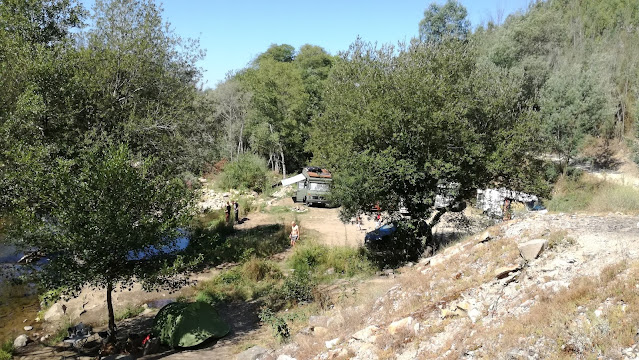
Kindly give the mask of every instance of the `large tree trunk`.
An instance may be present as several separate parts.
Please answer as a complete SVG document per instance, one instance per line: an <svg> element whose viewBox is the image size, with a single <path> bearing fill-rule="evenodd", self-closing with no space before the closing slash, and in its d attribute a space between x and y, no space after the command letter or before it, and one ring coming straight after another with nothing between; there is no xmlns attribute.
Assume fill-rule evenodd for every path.
<svg viewBox="0 0 639 360"><path fill-rule="evenodd" d="M107 342L115 342L116 338L116 328L115 323L114 312L112 302L112 297L113 285L110 281L107 286L107 297L108 319L108 337Z"/></svg>

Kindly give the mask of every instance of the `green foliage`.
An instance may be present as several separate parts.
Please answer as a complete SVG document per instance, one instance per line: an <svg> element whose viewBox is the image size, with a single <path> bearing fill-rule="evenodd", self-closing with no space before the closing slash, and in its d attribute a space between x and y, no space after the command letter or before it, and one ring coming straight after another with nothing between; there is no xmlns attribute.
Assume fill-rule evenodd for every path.
<svg viewBox="0 0 639 360"><path fill-rule="evenodd" d="M288 325L286 321L283 317L279 316L272 311L268 308L262 308L259 314L260 321L271 326L274 336L281 342L287 342L290 338L290 331Z"/></svg>
<svg viewBox="0 0 639 360"><path fill-rule="evenodd" d="M549 149L557 153L567 162L577 155L577 151L586 136L597 136L605 119L614 117L614 109L611 105L603 87L596 80L592 72L588 72L573 64L567 64L564 68L557 71L549 78L542 89L540 97L541 114L544 124L544 130L548 138L547 142Z"/></svg>
<svg viewBox="0 0 639 360"><path fill-rule="evenodd" d="M205 302L212 304L223 301L228 301L237 299L246 301L255 299L263 296L269 292L282 276L281 270L272 262L256 258L252 258L242 265L226 271L222 272L210 281L198 284L198 292L195 300Z"/></svg>
<svg viewBox="0 0 639 360"><path fill-rule="evenodd" d="M247 189L262 192L268 187L267 176L268 169L265 161L257 155L251 154L243 154L233 161L226 164L222 173L218 184L221 188L228 189L232 188L237 189Z"/></svg>
<svg viewBox="0 0 639 360"><path fill-rule="evenodd" d="M12 353L2 350L0 350L0 360L11 360L13 357Z"/></svg>
<svg viewBox="0 0 639 360"><path fill-rule="evenodd" d="M174 267L172 256L158 254L158 249L170 250L175 248L177 239L182 236L179 229L187 224L190 218L191 195L179 180L171 180L152 171L152 161L133 157L129 148L123 145L88 151L74 161L58 161L46 178L34 178L47 192L40 193L42 203L35 207L24 199L18 204L11 230L12 238L20 239L19 246L37 249L46 254L56 254L34 274L38 276L45 289L62 289L73 294L86 284L97 287L106 287L109 293L116 283L131 284L134 279L144 282L149 286L175 287L183 285L183 280L173 278L174 273L186 270Z"/></svg>
<svg viewBox="0 0 639 360"><path fill-rule="evenodd" d="M313 298L313 290L316 284L309 271L298 271L296 270L284 280L282 287L282 292L285 299L294 303L303 302L310 302Z"/></svg>
<svg viewBox="0 0 639 360"><path fill-rule="evenodd" d="M144 307L140 306L128 305L125 308L115 314L115 320L118 321L135 317L140 314L144 311Z"/></svg>
<svg viewBox="0 0 639 360"><path fill-rule="evenodd" d="M13 358L13 354L14 350L13 341L9 339L1 344L0 345L0 360L10 360Z"/></svg>
<svg viewBox="0 0 639 360"><path fill-rule="evenodd" d="M470 31L470 22L467 18L467 11L465 7L456 0L448 0L443 6L432 2L424 13L424 17L419 24L419 37L421 41L437 43L449 39L465 39Z"/></svg>
<svg viewBox="0 0 639 360"><path fill-rule="evenodd" d="M431 214L439 183L458 183L460 199L474 197L474 190L498 181L502 186L534 193L544 193L547 189L539 170L541 163L534 155L538 150L539 123L534 111L523 102L521 88L523 80L521 73L502 69L486 61L478 61L475 43L450 40L436 45L414 44L406 48L374 47L357 41L333 68L326 93L326 113L314 122L311 147L315 157L314 162L325 164L334 173L333 192L343 205L341 215L343 220L351 218L363 209L369 209L378 203L394 219L400 219L398 204L403 203L411 214L416 237L428 238L429 227L421 224Z"/></svg>
<svg viewBox="0 0 639 360"><path fill-rule="evenodd" d="M256 282L261 281L265 279L278 279L282 277L281 271L277 265L272 262L261 259L253 257L242 265L242 272L244 277Z"/></svg>
<svg viewBox="0 0 639 360"><path fill-rule="evenodd" d="M347 277L364 276L374 273L374 268L366 256L360 249L345 247L330 247L313 242L306 241L294 247L294 251L287 261L289 266L294 269L294 273L307 273L311 272L315 277L322 279L328 269L333 269L334 275Z"/></svg>

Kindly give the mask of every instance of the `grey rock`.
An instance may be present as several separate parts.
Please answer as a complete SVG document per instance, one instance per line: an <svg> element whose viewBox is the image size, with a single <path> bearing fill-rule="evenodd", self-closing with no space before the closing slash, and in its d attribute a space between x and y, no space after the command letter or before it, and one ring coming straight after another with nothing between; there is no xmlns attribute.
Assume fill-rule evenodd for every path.
<svg viewBox="0 0 639 360"><path fill-rule="evenodd" d="M59 303L55 303L47 310L44 316L44 320L47 321L55 321L61 319L65 313L61 304Z"/></svg>
<svg viewBox="0 0 639 360"><path fill-rule="evenodd" d="M546 246L548 240L542 239L534 239L519 245L520 256L527 261L531 261L537 258Z"/></svg>
<svg viewBox="0 0 639 360"><path fill-rule="evenodd" d="M268 354L269 350L265 348L258 346L254 346L240 353L236 356L236 360L258 360L264 357Z"/></svg>
<svg viewBox="0 0 639 360"><path fill-rule="evenodd" d="M29 339L28 339L27 335L23 334L22 334L15 339L13 343L14 348L20 348L26 346Z"/></svg>

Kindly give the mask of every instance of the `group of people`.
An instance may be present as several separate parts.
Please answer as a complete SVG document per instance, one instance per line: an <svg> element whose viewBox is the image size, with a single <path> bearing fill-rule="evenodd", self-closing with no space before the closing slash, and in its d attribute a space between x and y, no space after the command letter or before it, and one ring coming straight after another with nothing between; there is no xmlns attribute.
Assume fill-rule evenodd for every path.
<svg viewBox="0 0 639 360"><path fill-rule="evenodd" d="M231 211L233 208L234 214L234 218L235 222L239 223L240 222L239 215L239 204L235 201L231 201L233 202L228 202L226 203L225 212L225 219L228 224L231 220L230 215L231 217Z"/></svg>
<svg viewBox="0 0 639 360"><path fill-rule="evenodd" d="M377 229L381 227L382 223L382 218L380 213L378 212L375 216L375 229ZM358 230L363 230L362 225L362 218L360 214L358 213L356 216L355 220Z"/></svg>

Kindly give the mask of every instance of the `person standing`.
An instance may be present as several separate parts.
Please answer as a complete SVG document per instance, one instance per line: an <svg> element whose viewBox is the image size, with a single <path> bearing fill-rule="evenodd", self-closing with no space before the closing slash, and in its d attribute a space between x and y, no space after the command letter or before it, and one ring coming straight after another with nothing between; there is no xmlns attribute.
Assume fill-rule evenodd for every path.
<svg viewBox="0 0 639 360"><path fill-rule="evenodd" d="M362 231L362 222L360 214L358 213L356 217L356 222L358 230Z"/></svg>
<svg viewBox="0 0 639 360"><path fill-rule="evenodd" d="M234 201L233 206L234 206L234 210L235 220L238 224L239 222L239 203L236 201Z"/></svg>
<svg viewBox="0 0 639 360"><path fill-rule="evenodd" d="M231 206L229 202L227 201L225 209L225 220L228 225L230 218Z"/></svg>
<svg viewBox="0 0 639 360"><path fill-rule="evenodd" d="M297 240L299 240L300 232L299 228L295 221L292 221L292 227L290 237L290 243L291 247L294 247L296 243Z"/></svg>

